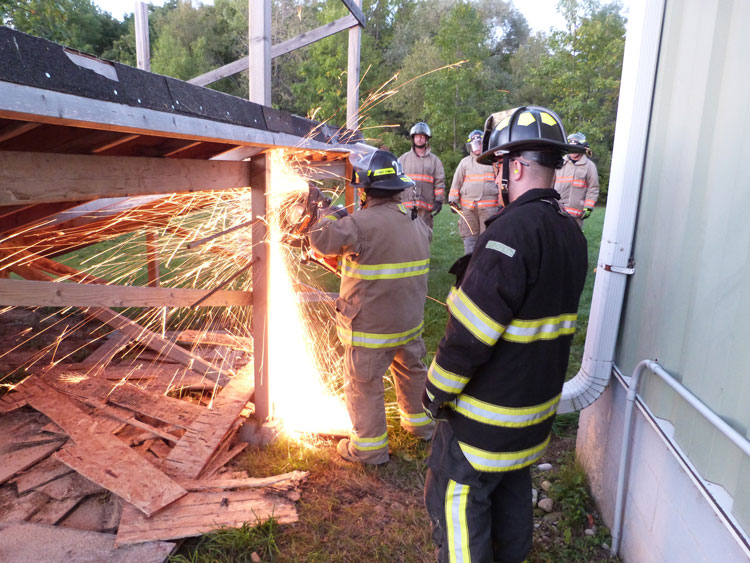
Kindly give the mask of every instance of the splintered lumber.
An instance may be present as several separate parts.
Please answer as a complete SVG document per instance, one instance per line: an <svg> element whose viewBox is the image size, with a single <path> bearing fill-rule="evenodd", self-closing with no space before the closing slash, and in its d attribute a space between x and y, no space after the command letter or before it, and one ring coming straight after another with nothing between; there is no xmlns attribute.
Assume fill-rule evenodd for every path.
<svg viewBox="0 0 750 563"><path fill-rule="evenodd" d="M192 492L157 513L150 518L146 518L132 507L126 505L123 509L116 541L117 545L125 545L149 541L175 539L200 535L224 527L238 527L247 522L255 523L264 521L272 517L282 524L296 522L298 518L294 502L285 496L278 493L259 489L212 492Z"/></svg>
<svg viewBox="0 0 750 563"><path fill-rule="evenodd" d="M90 480L109 490L135 506L145 514L149 516L175 500L185 495L186 491L148 462L118 440L112 439L123 448L117 447L107 451L105 443L101 440L93 440L87 443L70 444L55 454L56 458Z"/></svg>
<svg viewBox="0 0 750 563"><path fill-rule="evenodd" d="M94 494L104 492L102 488L83 477L75 472L71 472L70 474L50 482L35 489L51 498L59 501L71 499L79 499Z"/></svg>
<svg viewBox="0 0 750 563"><path fill-rule="evenodd" d="M115 547L115 535L38 524L21 523L15 524L0 525L0 560L6 563L26 563L34 561L49 563L93 562L122 563L162 563L173 551L175 544L168 542L153 542L123 547Z"/></svg>
<svg viewBox="0 0 750 563"><path fill-rule="evenodd" d="M28 403L20 397L19 397L17 393L8 393L0 397L0 413L9 413L23 407Z"/></svg>
<svg viewBox="0 0 750 563"><path fill-rule="evenodd" d="M189 330L181 330L183 331L167 332L167 337L176 341L181 342L193 343L207 345L217 345L226 346L234 349L250 351L253 350L253 339L250 337L237 336L227 333L209 331Z"/></svg>
<svg viewBox="0 0 750 563"><path fill-rule="evenodd" d="M246 442L242 442L233 446L230 449L231 440L226 440L227 446L217 451L201 473L205 477L212 477L216 474L228 463L241 452L244 451L249 444Z"/></svg>
<svg viewBox="0 0 750 563"><path fill-rule="evenodd" d="M309 473L304 471L294 471L273 476L260 478L218 479L201 479L195 480L191 479L179 480L180 485L190 491L224 490L257 488L280 485L291 486L295 486L307 477Z"/></svg>
<svg viewBox="0 0 750 563"><path fill-rule="evenodd" d="M33 523L54 525L68 515L81 501L81 497L71 498L62 500L48 499L46 503L27 520Z"/></svg>
<svg viewBox="0 0 750 563"><path fill-rule="evenodd" d="M10 488L0 489L1 490L0 491L7 493L8 498L3 498L3 510L0 511L0 524L18 522L23 522L32 516L44 507L49 501L48 497L40 493L32 492L19 497L12 497L13 494ZM2 547L0 544L0 554L2 553ZM0 560L4 560L0 555Z"/></svg>
<svg viewBox="0 0 750 563"><path fill-rule="evenodd" d="M88 479L118 495L149 515L186 494L185 490L111 434L111 425L101 424L98 417L89 416L71 399L50 386L31 378L23 383L27 399L32 406L50 418L71 436L75 444L69 444L56 454L56 458ZM110 431L104 432L104 427Z"/></svg>
<svg viewBox="0 0 750 563"><path fill-rule="evenodd" d="M113 331L97 349L81 362L81 365L86 367L95 366L103 367L108 365L117 353L127 346L131 340L130 337L118 331Z"/></svg>
<svg viewBox="0 0 750 563"><path fill-rule="evenodd" d="M250 370L243 370L219 392L213 403L213 408L206 410L188 429L172 450L163 465L165 472L169 475L195 479L199 477L201 472L210 461L214 453L222 444L234 426L240 414L252 396L254 388Z"/></svg>
<svg viewBox="0 0 750 563"><path fill-rule="evenodd" d="M39 486L43 485L68 474L72 473L72 469L54 459L53 457L48 457L16 477L13 481L16 485L19 494L22 494Z"/></svg>
<svg viewBox="0 0 750 563"><path fill-rule="evenodd" d="M205 411L204 407L160 394L144 390L131 384L110 381L96 376L89 377L79 364L68 366L59 366L46 372L44 379L59 391L84 399L87 403L102 409L102 404L88 402L89 398L103 401L181 428L187 428ZM103 413L173 441L177 440L171 435L163 436L158 432L153 432L153 428L138 421L120 411L108 411L104 409Z"/></svg>
<svg viewBox="0 0 750 563"><path fill-rule="evenodd" d="M47 457L61 446L63 442L58 440L54 442L40 445L22 448L16 450L2 455L0 455L0 484L35 464L42 459Z"/></svg>
<svg viewBox="0 0 750 563"><path fill-rule="evenodd" d="M123 502L113 495L93 495L86 498L67 516L63 520L59 522L60 526L81 530L87 530L97 532L107 532L116 530L119 519L121 507L117 505Z"/></svg>

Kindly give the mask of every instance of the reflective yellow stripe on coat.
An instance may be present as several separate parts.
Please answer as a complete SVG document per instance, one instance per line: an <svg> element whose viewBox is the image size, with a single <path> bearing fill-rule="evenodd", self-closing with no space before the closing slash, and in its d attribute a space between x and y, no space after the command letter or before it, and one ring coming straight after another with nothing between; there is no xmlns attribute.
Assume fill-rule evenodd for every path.
<svg viewBox="0 0 750 563"><path fill-rule="evenodd" d="M564 314L556 316L533 320L526 320L514 319L506 328L501 338L507 341L519 343L528 343L540 340L552 340L565 335L570 335L575 332L576 326L577 314Z"/></svg>
<svg viewBox="0 0 750 563"><path fill-rule="evenodd" d="M500 337L505 329L503 325L494 320L471 301L461 288L453 288L448 296L447 303L449 311L454 318L455 318L478 339L489 346L493 346Z"/></svg>
<svg viewBox="0 0 750 563"><path fill-rule="evenodd" d="M448 403L455 411L470 419L493 426L515 428L531 426L539 423L555 415L560 399L560 394L541 404L522 407L506 407L492 404L464 394L457 396L456 404Z"/></svg>
<svg viewBox="0 0 750 563"><path fill-rule="evenodd" d="M516 470L530 465L536 461L542 456L550 441L551 434L545 441L538 445L528 449L515 452L506 452L498 453L486 451L459 441L459 445L466 458L475 470L487 472L504 472Z"/></svg>
<svg viewBox="0 0 750 563"><path fill-rule="evenodd" d="M428 379L432 385L445 392L453 394L460 393L468 382L469 378L451 372L443 368L433 360L428 371Z"/></svg>
<svg viewBox="0 0 750 563"><path fill-rule="evenodd" d="M430 258L422 260L399 263L373 264L361 264L345 258L342 266L341 275L347 277L367 280L386 279L397 279L428 274Z"/></svg>

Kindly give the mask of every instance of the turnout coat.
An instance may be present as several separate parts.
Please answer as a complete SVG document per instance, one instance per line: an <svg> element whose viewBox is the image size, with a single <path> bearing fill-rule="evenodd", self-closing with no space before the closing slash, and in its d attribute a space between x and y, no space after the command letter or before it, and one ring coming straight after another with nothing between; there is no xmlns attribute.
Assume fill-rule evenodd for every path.
<svg viewBox="0 0 750 563"><path fill-rule="evenodd" d="M571 341L576 327L577 310L587 271L587 245L583 234L572 218L561 210L558 204L559 195L552 189L535 189L525 193L488 221L487 229L480 237L462 278L452 290L447 301L450 315L446 330L429 371L423 403L427 410L446 417L466 458L475 470L483 472L505 472L528 466L540 458L548 443L566 372Z"/></svg>

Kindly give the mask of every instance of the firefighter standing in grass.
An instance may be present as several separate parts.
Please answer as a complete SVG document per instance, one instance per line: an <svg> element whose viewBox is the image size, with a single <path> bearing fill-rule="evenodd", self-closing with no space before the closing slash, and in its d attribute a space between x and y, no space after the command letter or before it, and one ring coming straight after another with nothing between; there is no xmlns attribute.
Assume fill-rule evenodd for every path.
<svg viewBox="0 0 750 563"><path fill-rule="evenodd" d="M410 129L410 135L412 142L412 149L399 157L404 173L415 182L414 186L404 191L402 195L402 201L405 207L410 210L413 216L419 216L431 229L433 225L433 217L439 213L443 205L445 186L445 174L442 162L431 150L429 144L432 135L429 126L423 122L418 122Z"/></svg>
<svg viewBox="0 0 750 563"><path fill-rule="evenodd" d="M340 296L336 302L338 335L345 348L345 399L353 425L351 437L338 442L337 451L346 460L370 464L383 464L389 460L383 378L389 366L393 374L402 428L422 439L430 439L435 425L423 410L421 401L427 370L422 360L426 352L422 337L424 308L427 291L431 231L421 220L414 220L401 202L401 192L412 187L414 182L405 176L395 155L386 151L378 150L365 156L353 154L350 158L355 174L353 185L365 191L363 207L353 213L322 211L323 216L310 230L309 237L312 249L325 256L340 256L341 280Z"/></svg>
<svg viewBox="0 0 750 563"><path fill-rule="evenodd" d="M582 133L578 132L567 136L568 143L578 145L584 148L586 154L580 153L569 154L565 159L564 166L556 172L554 188L561 196L561 204L566 212L575 218L579 226L582 227L583 221L590 216L596 203L600 188L597 167L589 158L590 152L586 137Z"/></svg>
<svg viewBox="0 0 750 563"><path fill-rule="evenodd" d="M495 182L495 176L491 166L477 163L477 158L481 152L482 146L482 131L474 130L469 135L467 142L467 148L470 154L461 160L454 174L449 194L449 202L451 206L460 209L458 223L459 233L463 241L465 253L470 254L473 250L479 236L485 229L485 221L496 213L502 205L498 188Z"/></svg>
<svg viewBox="0 0 750 563"><path fill-rule="evenodd" d="M560 117L548 109L528 106L491 115L486 122L480 162L502 164L501 194L507 206L488 222L486 231L480 236L473 254L459 259L456 285L447 299L450 317L430 370L423 400L426 411L438 421L428 462L425 499L440 562L458 561L519 563L525 559L531 547L533 525L530 466L541 457L550 440L551 430L563 385L579 302L587 271L587 244L582 232L558 204L559 195L551 187L555 169L561 166L565 152L583 150L583 146L567 144Z"/></svg>

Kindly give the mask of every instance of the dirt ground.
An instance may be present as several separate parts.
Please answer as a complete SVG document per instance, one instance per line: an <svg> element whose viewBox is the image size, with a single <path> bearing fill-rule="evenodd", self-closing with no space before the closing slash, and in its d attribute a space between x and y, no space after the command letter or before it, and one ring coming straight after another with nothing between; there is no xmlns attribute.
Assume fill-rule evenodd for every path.
<svg viewBox="0 0 750 563"><path fill-rule="evenodd" d="M252 450L236 460L238 467L258 476L299 469L311 472L302 486L298 503L299 521L295 524L280 527L276 539L278 553L262 560L285 562L371 561L428 562L435 560L429 530L429 522L422 501L427 445L415 442L395 445L389 464L377 467L364 467L341 460L335 452L336 438L321 439L312 445L298 446L282 443L266 450ZM17 308L0 312L0 384L18 381L27 374L20 367L35 359L42 365L52 360L80 361L94 350L108 331L93 323L85 324L81 316L71 315L62 319L53 314L54 310ZM567 500L580 515L575 523L556 501L549 511L535 508L534 544L529 562L612 561L606 548L610 538L591 499L576 489ZM548 495L545 489L569 479L563 473L571 467L575 448L575 423L559 429L541 462L551 464L551 469L541 470L536 465L531 472L539 500ZM76 328L73 335L56 345L57 334ZM188 541L183 551L191 548Z"/></svg>

